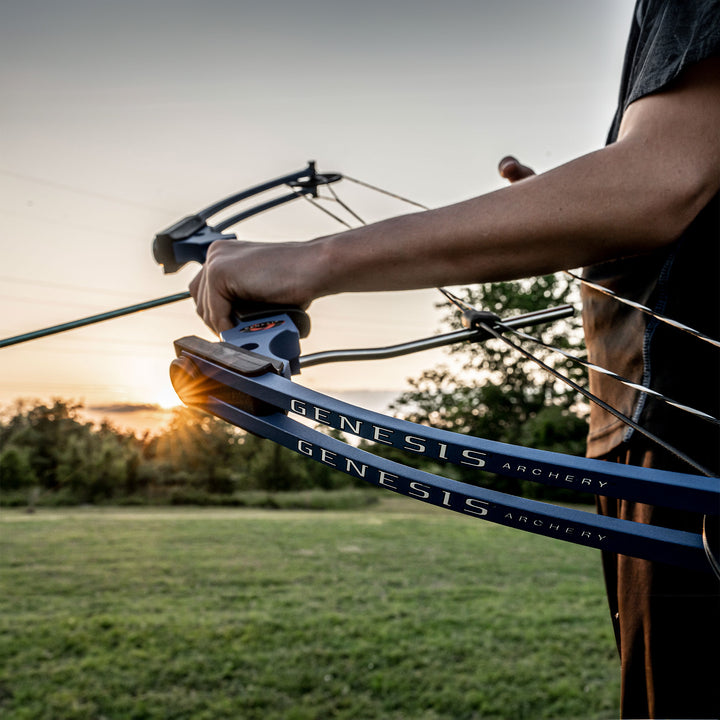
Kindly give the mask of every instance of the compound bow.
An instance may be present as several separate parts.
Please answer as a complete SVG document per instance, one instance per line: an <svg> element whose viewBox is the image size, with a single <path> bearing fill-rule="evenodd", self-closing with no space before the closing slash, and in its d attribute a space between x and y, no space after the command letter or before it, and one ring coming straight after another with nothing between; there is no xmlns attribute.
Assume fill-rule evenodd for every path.
<svg viewBox="0 0 720 720"><path fill-rule="evenodd" d="M170 366L171 382L182 401L316 461L382 488L446 509L545 536L611 552L720 573L715 535L720 511L720 485L710 471L572 382L572 387L682 459L697 472L682 473L622 465L492 441L425 426L357 407L300 385L290 379L307 367L329 362L387 358L460 342L478 342L491 337L501 339L552 372L556 372L502 334L511 331L523 339L541 342L519 329L569 316L573 310L569 305L503 320L490 313L478 311L441 289L463 312L465 329L388 347L329 351L302 356L299 341L310 333L310 317L299 308L245 303L236 309L237 324L214 343L192 336L175 341L176 358ZM191 261L204 262L209 245L217 239L235 239L226 230L244 219L302 197L347 226L346 222L317 202L321 187L357 220L362 221L334 192L332 185L344 177L338 173L318 173L313 161L305 168L237 193L177 222L157 235L153 245L154 257L169 274ZM703 533L692 533L607 517L519 497L462 482L391 461L321 431L317 427L332 428L350 436L458 466L585 492L696 512L705 516ZM2 347L187 298L189 293L181 293L0 341ZM291 191L208 225L211 217L261 193L283 186ZM718 426L718 419L659 395L661 399ZM346 176L344 178L424 208L417 203ZM648 394L654 392L609 372L617 380ZM581 360L591 371L610 372ZM678 327L672 319L659 318ZM718 340L704 338L718 347Z"/></svg>

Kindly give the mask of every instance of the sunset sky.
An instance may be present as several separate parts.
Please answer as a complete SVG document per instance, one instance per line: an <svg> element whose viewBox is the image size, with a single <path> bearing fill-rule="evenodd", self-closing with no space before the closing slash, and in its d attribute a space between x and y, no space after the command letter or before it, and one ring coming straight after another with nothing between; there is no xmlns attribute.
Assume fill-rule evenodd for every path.
<svg viewBox="0 0 720 720"><path fill-rule="evenodd" d="M281 1L205 0L25 0L0 5L0 299L0 338L184 290L198 266L165 277L150 255L153 235L176 220L239 189L300 168L314 158L320 170L339 171L435 207L498 188L497 161L509 152L541 172L602 145L613 110L633 1L446 0ZM138 406L176 402L167 376L174 338L192 333L211 338L187 302L0 350L0 407L20 398L72 398L123 424L149 422ZM439 330L434 292L327 297L312 306L313 330L304 351L394 343ZM301 380L312 387L333 392L370 391L395 394L407 378L439 360L436 352L362 366L334 365L309 369ZM336 224L302 202L237 226L238 237L263 240L304 239L337 230ZM370 220L407 209L360 189L336 189Z"/></svg>

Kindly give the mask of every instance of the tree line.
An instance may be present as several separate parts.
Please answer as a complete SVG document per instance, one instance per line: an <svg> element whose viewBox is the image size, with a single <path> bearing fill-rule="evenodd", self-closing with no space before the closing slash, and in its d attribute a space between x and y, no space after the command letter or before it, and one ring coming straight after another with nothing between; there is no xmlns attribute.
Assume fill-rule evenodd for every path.
<svg viewBox="0 0 720 720"><path fill-rule="evenodd" d="M22 505L30 501L51 504L144 503L231 503L231 497L239 492L260 490L270 492L316 488L334 489L351 485L350 479L325 468L297 461L294 453L236 428L214 417L190 408L177 407L164 430L139 436L131 432L119 430L107 422L97 425L82 419L82 405L58 399L46 404L21 402L5 412L0 422L0 503Z"/></svg>
<svg viewBox="0 0 720 720"><path fill-rule="evenodd" d="M176 408L168 425L162 431L140 435L119 430L107 422L97 425L82 419L82 405L59 399L47 404L20 401L0 415L0 502L6 505L102 503L211 503L234 504L243 493L258 491L273 493L313 489L334 490L364 484L323 465L300 459L293 452L240 430L216 418L189 408ZM538 370L532 361L496 340L453 347L446 363L409 380L409 390L398 397L391 411L410 420L461 433L516 444L576 454L584 453L585 411L574 392ZM571 300L572 289L559 274L524 283L498 283L467 290L464 299L477 307L505 316L546 307ZM536 497L572 499L564 491L496 476L478 476L477 472L455 467L440 467L419 456L408 456L385 446L367 447L372 451L424 469L504 491ZM577 323L561 321L542 329L544 341L578 353L583 349ZM579 381L584 370L540 346L534 350L541 359ZM451 312L447 320L451 327L458 325L457 313Z"/></svg>

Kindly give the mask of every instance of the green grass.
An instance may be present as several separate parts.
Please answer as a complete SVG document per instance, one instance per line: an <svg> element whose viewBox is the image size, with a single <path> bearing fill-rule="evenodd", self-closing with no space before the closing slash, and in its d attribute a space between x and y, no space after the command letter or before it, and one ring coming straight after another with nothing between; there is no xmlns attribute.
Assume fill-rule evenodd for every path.
<svg viewBox="0 0 720 720"><path fill-rule="evenodd" d="M315 718L379 719L548 718L611 718L617 715L619 672L602 587L599 557L592 551L448 513L386 494L380 504L365 510L334 512L156 508L41 510L32 515L6 510L0 513L2 592L0 598L0 715L4 720L158 718L297 720Z"/></svg>

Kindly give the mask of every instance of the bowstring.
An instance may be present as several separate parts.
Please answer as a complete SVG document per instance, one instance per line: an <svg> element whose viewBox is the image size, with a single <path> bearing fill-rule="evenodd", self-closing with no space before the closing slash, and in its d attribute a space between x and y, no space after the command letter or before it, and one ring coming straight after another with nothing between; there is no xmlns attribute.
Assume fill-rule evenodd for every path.
<svg viewBox="0 0 720 720"><path fill-rule="evenodd" d="M619 419L624 423L681 459L700 473L711 477L715 475L681 451L655 435L621 412L609 405L589 391L545 363L532 353L506 338L483 323L478 323L479 327L485 329L494 337L512 347L588 399ZM712 416L699 410L675 401L652 389L635 383L607 369L570 354L559 348L545 343L541 340L499 323L501 327L508 329L524 339L535 342L584 366L588 369L607 375L619 382L711 423L720 424L719 420ZM564 271L566 275L586 285L604 293L651 316L657 320L719 347L720 342L684 324L659 314L647 307L621 296L580 276L571 271ZM428 206L395 193L343 174L344 178L356 184L423 210L430 210ZM448 301L463 312L478 310L463 300L446 288L440 287L437 289ZM332 200L339 203L363 225L368 224L351 210L340 199L332 189ZM325 208L305 196L314 205L327 212ZM341 220L342 224L349 228L349 224Z"/></svg>
<svg viewBox="0 0 720 720"><path fill-rule="evenodd" d="M430 210L428 206L405 197L349 176L343 174L343 178L363 187L419 208L425 211ZM363 226L369 224L342 200L331 186L327 184L327 189L331 196L320 198L326 200L330 200L337 203ZM330 211L314 199L305 194L297 192L292 186L288 186L299 196L303 198L313 206L324 212L347 228L352 229L351 225L343 219ZM444 287L439 287L435 289L443 294L448 301L462 311L474 310L473 307Z"/></svg>
<svg viewBox="0 0 720 720"><path fill-rule="evenodd" d="M614 416L664 449L670 452L705 476L716 477L716 475L679 450L649 431L627 416L569 378L550 366L532 353L503 335L485 322L480 322L477 326L487 332L497 339L516 350L561 381ZM499 323L501 328L506 329L503 324Z"/></svg>
<svg viewBox="0 0 720 720"><path fill-rule="evenodd" d="M389 197L391 197L405 203L419 208L423 210L430 210L429 206L387 190L349 176L343 174L343 178L361 186L373 190Z"/></svg>
<svg viewBox="0 0 720 720"><path fill-rule="evenodd" d="M689 326L653 310L642 304L619 295L607 288L591 281L584 277L570 270L564 270L564 274L584 285L609 296L619 302L627 305L644 313L657 320L683 332L689 333L695 337L716 347L720 348L720 340L715 339ZM366 182L358 180L346 175L342 175L345 179L367 188L424 210L430 210L428 206ZM452 303L460 308L464 302L455 296L447 295L444 290L440 289Z"/></svg>
<svg viewBox="0 0 720 720"><path fill-rule="evenodd" d="M630 388L651 396L685 412L689 413L705 421L715 424L720 426L720 420L700 410L674 400L653 389L634 382L612 371L546 342L540 338L501 323L502 328L511 332L521 338L537 344L547 349L557 353L582 366L589 370L603 374Z"/></svg>
<svg viewBox="0 0 720 720"><path fill-rule="evenodd" d="M636 309L658 321L668 325L693 336L716 347L720 348L720 341L717 340L691 327L669 317L661 314L642 304L619 295L607 288L571 271L566 270L564 273L582 284L606 295L621 303Z"/></svg>

